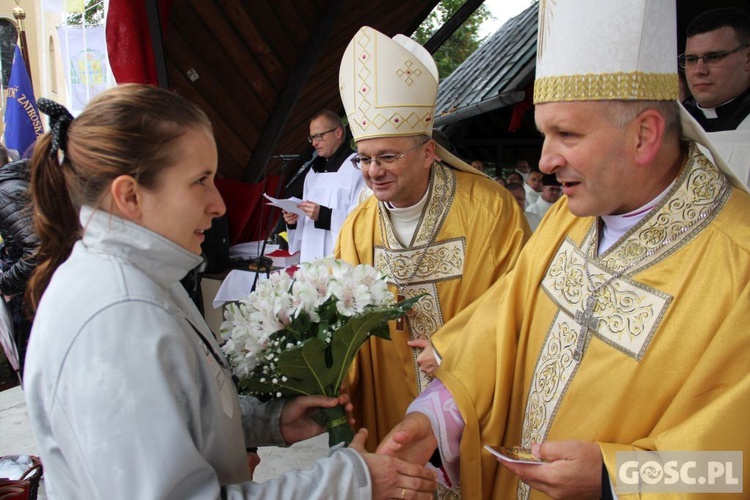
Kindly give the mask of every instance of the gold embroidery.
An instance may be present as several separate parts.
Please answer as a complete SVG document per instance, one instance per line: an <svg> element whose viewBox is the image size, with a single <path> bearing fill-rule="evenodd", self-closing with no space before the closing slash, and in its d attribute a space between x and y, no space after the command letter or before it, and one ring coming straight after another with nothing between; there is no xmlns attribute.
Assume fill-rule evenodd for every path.
<svg viewBox="0 0 750 500"><path fill-rule="evenodd" d="M389 56L377 46L384 42L390 46L393 42L383 35L368 29L361 29L356 34L342 61L342 68L347 68L346 74L339 76L339 89L344 102L350 127L357 140L381 136L384 130L397 135L407 136L425 132L432 122L434 115L434 96L437 92L437 83L427 68L417 59L406 58L401 61L398 68L394 71ZM407 89L407 95L394 96L388 93L378 93L379 81L381 86L399 82Z"/></svg>
<svg viewBox="0 0 750 500"><path fill-rule="evenodd" d="M451 279L461 276L465 257L465 238L460 238L435 243L428 247L417 247L406 249L386 249L378 244L375 250L375 266L388 276L390 283L407 285ZM387 264L390 260L390 270Z"/></svg>
<svg viewBox="0 0 750 500"><path fill-rule="evenodd" d="M444 323L436 284L441 281L460 279L463 274L466 248L466 239L462 237L436 242L435 240L449 212L456 189L456 175L447 167L437 162L433 165L430 192L419 222L412 240L406 248L397 240L389 217L384 218L383 231L386 241L386 245L375 245L373 265L386 276L389 282L400 289L405 297L409 298L422 294L427 294L416 303L406 317L410 339L429 339ZM414 368L418 392L422 391L429 381L419 369L414 355Z"/></svg>
<svg viewBox="0 0 750 500"><path fill-rule="evenodd" d="M688 161L671 191L649 214L600 257L595 257L599 239L598 222L594 222L579 247L567 237L551 262L541 285L544 291L558 307L537 360L527 399L521 441L522 446L529 447L532 441L541 442L546 439L555 414L580 364L574 362L572 354L580 332L580 325L573 319L584 310L583 305L589 297L584 268L586 251L589 257L591 284L595 289L603 284L593 309L595 322L591 326L594 336L637 360L643 357L672 299L669 295L639 283L630 277L660 261L686 244L713 220L730 195L731 189L727 178L700 153L693 142L688 150ZM526 498L530 490L520 482L517 491L519 498Z"/></svg>
<svg viewBox="0 0 750 500"><path fill-rule="evenodd" d="M603 284L597 296L593 311L596 319L595 336L637 360L641 359L671 300L670 296L624 277L613 278L614 272L595 263L590 263L592 286L596 288ZM590 293L581 277L584 273L585 259L583 254L570 239L566 238L549 267L541 286L552 300L571 321L584 309L583 304L589 297ZM576 341L579 333L575 333Z"/></svg>
<svg viewBox="0 0 750 500"><path fill-rule="evenodd" d="M397 279L412 275L413 269L419 259L420 252L425 252L420 266L413 275L410 283L402 288L404 297L409 298L426 293L413 307L406 316L410 339L430 339L431 335L443 325L444 321L438 295L437 283L444 280L460 279L463 273L465 254L465 238L442 241L426 249L394 250L386 249L381 246L375 247L374 264L377 269L388 276L388 281L395 285L394 280L390 277L385 252L389 254L393 269L397 274ZM414 371L417 382L417 389L420 394L429 382L418 366L414 355Z"/></svg>
<svg viewBox="0 0 750 500"><path fill-rule="evenodd" d="M439 162L435 162L432 167L434 179L431 185L432 192L426 205L423 211L422 219L415 233L414 237L410 246L415 246L426 245L432 238L433 231L439 231L443 224L448 214L455 195L457 182L455 175L449 168ZM387 224L388 234L389 241L395 238L390 224Z"/></svg>
<svg viewBox="0 0 750 500"><path fill-rule="evenodd" d="M718 170L700 151L695 143L691 143L688 152L688 165L684 168L671 191L653 210L647 218L623 236L621 240L599 257L600 264L615 271L623 269L635 260L650 251L654 251L653 255L634 266L627 274L632 275L644 268L658 262L685 244L710 223L729 197L731 187L725 175ZM595 254L594 241L598 241L598 231L594 230L587 236L584 245L590 256ZM696 225L689 231L683 230L690 225Z"/></svg>
<svg viewBox="0 0 750 500"><path fill-rule="evenodd" d="M403 78L404 82L408 85L414 83L413 77L419 77L422 72L420 68L411 68L415 64L410 60L406 60L403 67L398 69L395 74L400 78Z"/></svg>
<svg viewBox="0 0 750 500"><path fill-rule="evenodd" d="M629 100L676 100L679 92L678 74L666 73L662 74L637 72L626 73L622 72L614 73L549 76L536 79L534 83L534 103L592 100L611 100L615 98Z"/></svg>
<svg viewBox="0 0 750 500"><path fill-rule="evenodd" d="M451 490L439 483L438 482L438 488L436 492L436 498L439 500L461 500L460 486L454 486Z"/></svg>

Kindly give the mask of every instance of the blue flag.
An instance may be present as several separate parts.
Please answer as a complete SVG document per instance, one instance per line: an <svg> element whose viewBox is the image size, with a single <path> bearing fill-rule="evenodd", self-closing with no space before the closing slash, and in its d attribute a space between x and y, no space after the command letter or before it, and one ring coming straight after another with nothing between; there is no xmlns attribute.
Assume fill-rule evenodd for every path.
<svg viewBox="0 0 750 500"><path fill-rule="evenodd" d="M9 82L6 91L7 97L4 121L5 121L4 143L9 152L17 159L21 156L44 131L42 122L40 118L29 76L19 47L16 45Z"/></svg>

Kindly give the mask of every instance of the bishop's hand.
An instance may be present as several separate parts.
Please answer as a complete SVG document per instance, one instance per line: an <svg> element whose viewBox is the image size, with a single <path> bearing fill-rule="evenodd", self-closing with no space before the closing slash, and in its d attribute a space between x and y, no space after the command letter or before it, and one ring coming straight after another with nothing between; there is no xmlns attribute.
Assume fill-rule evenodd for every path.
<svg viewBox="0 0 750 500"><path fill-rule="evenodd" d="M433 378L438 367L437 359L433 349L428 340L420 339L407 341L407 345L413 348L422 349L422 350L417 357L417 363L421 371L429 378Z"/></svg>
<svg viewBox="0 0 750 500"><path fill-rule="evenodd" d="M600 447L596 443L580 441L548 441L541 444L534 443L531 450L534 455L548 462L541 465L536 465L512 463L500 460L503 467L518 475L521 481L553 498L599 498L601 494L602 466L603 460Z"/></svg>
<svg viewBox="0 0 750 500"><path fill-rule="evenodd" d="M430 421L427 416L419 412L413 412L406 415L402 421L394 427L378 446L376 453L397 457L405 461L421 465L427 463L437 447L437 440L433 432Z"/></svg>

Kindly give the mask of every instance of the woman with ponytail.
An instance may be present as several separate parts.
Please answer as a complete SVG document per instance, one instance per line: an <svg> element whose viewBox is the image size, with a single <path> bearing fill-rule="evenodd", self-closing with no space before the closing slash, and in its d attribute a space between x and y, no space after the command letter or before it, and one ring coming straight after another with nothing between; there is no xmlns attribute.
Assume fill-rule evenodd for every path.
<svg viewBox="0 0 750 500"><path fill-rule="evenodd" d="M217 150L206 114L176 94L151 86L129 84L102 92L75 120L62 106L40 98L39 109L50 116L50 131L38 141L32 161L31 195L39 240L38 263L26 293L35 314L24 375L27 406L45 470L45 485L50 498L77 499L349 498L392 497L408 490L434 488L433 473L419 466L360 451L367 432L359 432L351 448L336 451L309 470L290 472L278 479L252 484L245 447L273 444L288 445L324 431L311 417L316 407L346 404L348 399L311 396L261 404L255 399L238 397L226 361L213 334L178 281L201 262L201 243L212 220L226 211L215 185ZM409 498L429 498L426 492Z"/></svg>

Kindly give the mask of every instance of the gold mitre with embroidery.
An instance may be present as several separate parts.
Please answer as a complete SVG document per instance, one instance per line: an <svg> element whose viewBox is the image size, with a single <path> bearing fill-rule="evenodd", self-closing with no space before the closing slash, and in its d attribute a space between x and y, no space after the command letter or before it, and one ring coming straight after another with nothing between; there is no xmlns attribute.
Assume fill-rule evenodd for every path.
<svg viewBox="0 0 750 500"><path fill-rule="evenodd" d="M424 135L431 137L438 89L439 75L437 67L432 57L426 49L412 39L400 34L391 38L366 25L359 29L346 48L340 67L339 84L341 98L355 142L370 138ZM436 154L446 163L460 170L477 174L481 173L436 143Z"/></svg>
<svg viewBox="0 0 750 500"><path fill-rule="evenodd" d="M369 27L362 27L355 35L346 49L340 67L339 81L341 97L355 141L374 137L395 136L431 135L439 79L437 67L431 55L421 45L401 34L391 38Z"/></svg>
<svg viewBox="0 0 750 500"><path fill-rule="evenodd" d="M549 0L540 2L536 75L534 87L534 103L592 100L677 100L679 95L676 36L669 36L670 26L676 26L675 2L662 0L633 0L625 2L578 0Z"/></svg>

